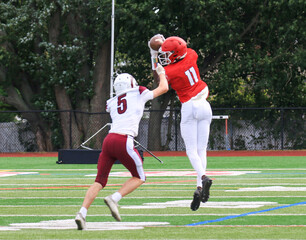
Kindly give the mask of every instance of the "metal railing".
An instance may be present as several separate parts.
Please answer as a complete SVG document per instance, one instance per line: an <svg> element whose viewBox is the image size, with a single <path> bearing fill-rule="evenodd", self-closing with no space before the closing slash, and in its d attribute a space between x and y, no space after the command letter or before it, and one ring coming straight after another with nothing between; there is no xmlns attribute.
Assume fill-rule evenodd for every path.
<svg viewBox="0 0 306 240"><path fill-rule="evenodd" d="M213 108L213 116L229 116L221 118L215 117L211 123L210 136L208 150L283 150L306 149L305 136L305 108ZM92 113L68 110L64 111L52 110L47 111L41 110L33 111L0 111L0 152L28 152L39 151L42 145L41 141L44 136L50 138L49 145L52 144L48 151L56 151L63 148L74 149L100 129L105 123L110 122L109 116L106 112L98 113ZM149 127L155 129L159 129L160 145L159 149L152 149L156 150L185 151L184 143L180 133L180 109L164 111L161 123L150 122L150 116L161 113L157 111L146 110L139 126L139 133L137 139L141 144L151 150L148 139L153 137L149 135ZM104 137L107 133L107 128L104 130L87 143L90 148L100 149ZM63 132L63 117L67 123L66 136ZM86 117L86 123L84 127L74 121L83 119L83 124ZM45 127L45 131L41 130Z"/></svg>

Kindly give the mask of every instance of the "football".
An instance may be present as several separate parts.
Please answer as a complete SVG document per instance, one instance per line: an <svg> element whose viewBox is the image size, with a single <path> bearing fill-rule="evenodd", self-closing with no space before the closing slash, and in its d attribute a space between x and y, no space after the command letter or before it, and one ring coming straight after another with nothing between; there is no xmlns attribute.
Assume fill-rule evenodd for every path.
<svg viewBox="0 0 306 240"><path fill-rule="evenodd" d="M158 51L161 46L163 42L163 38L161 36L157 35L155 36L153 36L150 40L150 46L153 50Z"/></svg>

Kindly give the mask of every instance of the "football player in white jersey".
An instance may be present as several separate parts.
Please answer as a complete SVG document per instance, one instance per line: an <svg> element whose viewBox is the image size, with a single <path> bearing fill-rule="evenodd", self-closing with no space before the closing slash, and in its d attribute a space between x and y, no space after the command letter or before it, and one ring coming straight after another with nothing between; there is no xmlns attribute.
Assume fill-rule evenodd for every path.
<svg viewBox="0 0 306 240"><path fill-rule="evenodd" d="M159 64L156 71L160 78L160 82L158 87L151 91L144 87L138 85L135 79L130 74L124 73L117 76L114 82L114 87L116 96L107 101L106 111L109 112L112 120L111 128L108 134L103 141L102 150L99 157L97 167L98 171L95 181L88 190L85 196L82 206L75 219L78 229L82 230L86 228L86 217L88 209L98 194L106 185L111 168L115 161L118 160L130 171L132 177L124 183L122 187L115 193L105 198L104 201L109 208L113 217L118 221L122 221L118 209L118 203L121 198L133 191L145 182L145 177L142 160L136 148L135 150L133 138L138 135L138 131L139 123L143 114L145 103L150 100L159 96L168 91L168 83L166 79L164 68Z"/></svg>

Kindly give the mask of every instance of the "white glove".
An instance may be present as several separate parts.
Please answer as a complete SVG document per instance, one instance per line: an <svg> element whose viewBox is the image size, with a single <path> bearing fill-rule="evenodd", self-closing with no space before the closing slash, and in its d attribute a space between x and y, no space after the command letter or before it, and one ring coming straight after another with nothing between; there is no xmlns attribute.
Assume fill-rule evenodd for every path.
<svg viewBox="0 0 306 240"><path fill-rule="evenodd" d="M158 54L158 51L152 49L150 45L150 41L148 41L148 46L150 50L151 58L157 58Z"/></svg>
<svg viewBox="0 0 306 240"><path fill-rule="evenodd" d="M158 51L152 49L150 45L150 42L152 38L157 36L161 37L164 42L165 40L165 39L163 35L161 34L157 34L153 36L148 42L148 46L150 50L151 57L153 58L157 58L158 54Z"/></svg>
<svg viewBox="0 0 306 240"><path fill-rule="evenodd" d="M150 49L151 58L151 62L152 70L155 70L157 62L158 62L157 57L158 59L158 51L153 50L150 46L150 41L148 41L148 46Z"/></svg>
<svg viewBox="0 0 306 240"><path fill-rule="evenodd" d="M161 37L164 42L165 40L165 39L163 35L161 34L157 34L152 37L158 36Z"/></svg>
<svg viewBox="0 0 306 240"><path fill-rule="evenodd" d="M156 68L156 71L158 75L163 74L165 74L165 70L163 66L160 64L158 64Z"/></svg>

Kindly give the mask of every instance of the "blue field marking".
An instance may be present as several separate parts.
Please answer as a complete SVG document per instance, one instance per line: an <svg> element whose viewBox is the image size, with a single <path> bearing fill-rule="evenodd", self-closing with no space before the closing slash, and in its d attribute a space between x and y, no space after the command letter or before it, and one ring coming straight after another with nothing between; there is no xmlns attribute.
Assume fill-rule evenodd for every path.
<svg viewBox="0 0 306 240"><path fill-rule="evenodd" d="M209 220L201 222L184 225L187 226L193 226L202 225L210 223L225 221L226 220L235 218L240 217L256 214L266 212L280 209L285 208L301 205L306 204L306 200L305 202L301 202L288 205L271 208L263 210L246 213L238 215L229 216L212 220Z"/></svg>

